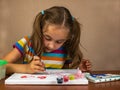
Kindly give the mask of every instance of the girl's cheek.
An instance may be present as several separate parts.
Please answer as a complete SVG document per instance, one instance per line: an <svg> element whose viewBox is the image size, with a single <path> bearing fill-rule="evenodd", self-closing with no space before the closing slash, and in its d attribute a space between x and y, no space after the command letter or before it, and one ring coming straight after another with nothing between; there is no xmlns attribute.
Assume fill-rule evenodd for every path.
<svg viewBox="0 0 120 90"><path fill-rule="evenodd" d="M43 39L43 42L46 47L47 41L46 39L45 39Z"/></svg>

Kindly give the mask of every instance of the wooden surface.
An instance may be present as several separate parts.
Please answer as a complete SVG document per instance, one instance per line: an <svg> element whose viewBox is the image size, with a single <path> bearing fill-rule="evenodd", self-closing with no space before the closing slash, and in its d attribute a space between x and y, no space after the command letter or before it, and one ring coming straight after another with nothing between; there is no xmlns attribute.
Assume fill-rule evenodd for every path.
<svg viewBox="0 0 120 90"><path fill-rule="evenodd" d="M120 90L120 80L118 81L107 82L103 83L99 83L95 84L96 83L90 83L87 85L79 85L81 86L75 85L33 85L35 86L29 85L5 85L4 82L5 79L1 79L3 80L0 80L0 90ZM120 71L95 71L93 72L91 73L107 73L120 74Z"/></svg>

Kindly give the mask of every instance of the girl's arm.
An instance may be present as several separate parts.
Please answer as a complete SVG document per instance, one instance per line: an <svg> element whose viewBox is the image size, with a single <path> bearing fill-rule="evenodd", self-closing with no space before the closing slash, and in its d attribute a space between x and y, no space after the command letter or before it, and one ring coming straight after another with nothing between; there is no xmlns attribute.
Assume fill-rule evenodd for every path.
<svg viewBox="0 0 120 90"><path fill-rule="evenodd" d="M20 59L21 55L19 51L18 51L15 47L12 51L2 58L2 59L7 61L8 63L6 66L7 74L13 73L17 72L15 73L34 73L39 72L44 70L43 65L40 61L39 59L34 59L28 64L18 64L14 63L19 59Z"/></svg>
<svg viewBox="0 0 120 90"><path fill-rule="evenodd" d="M7 75L8 73L21 72L26 72L25 69L26 65L19 64L15 64L15 63L21 56L20 52L19 52L15 47L12 51L5 56L4 55L3 60L5 60L9 63L6 65Z"/></svg>

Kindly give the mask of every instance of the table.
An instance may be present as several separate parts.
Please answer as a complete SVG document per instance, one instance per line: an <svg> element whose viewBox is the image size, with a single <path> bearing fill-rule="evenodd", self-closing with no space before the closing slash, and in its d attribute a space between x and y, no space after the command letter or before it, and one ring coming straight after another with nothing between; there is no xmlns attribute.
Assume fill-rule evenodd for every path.
<svg viewBox="0 0 120 90"><path fill-rule="evenodd" d="M89 84L87 85L5 85L4 83L5 79L1 79L3 80L0 80L0 90L120 90L120 79L119 81L115 81L102 83L97 83L97 84L89 82ZM103 73L109 73L116 74L120 74L120 69L118 72L118 70L116 71L93 71L91 72L97 74L100 73L98 74Z"/></svg>

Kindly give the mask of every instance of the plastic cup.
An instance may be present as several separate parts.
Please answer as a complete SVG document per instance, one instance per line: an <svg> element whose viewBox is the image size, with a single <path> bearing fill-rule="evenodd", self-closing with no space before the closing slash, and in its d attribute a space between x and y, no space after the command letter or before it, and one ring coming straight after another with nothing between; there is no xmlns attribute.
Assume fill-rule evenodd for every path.
<svg viewBox="0 0 120 90"><path fill-rule="evenodd" d="M0 60L0 80L4 78L5 78L6 74L6 69L5 65L7 64L7 61L3 60Z"/></svg>

